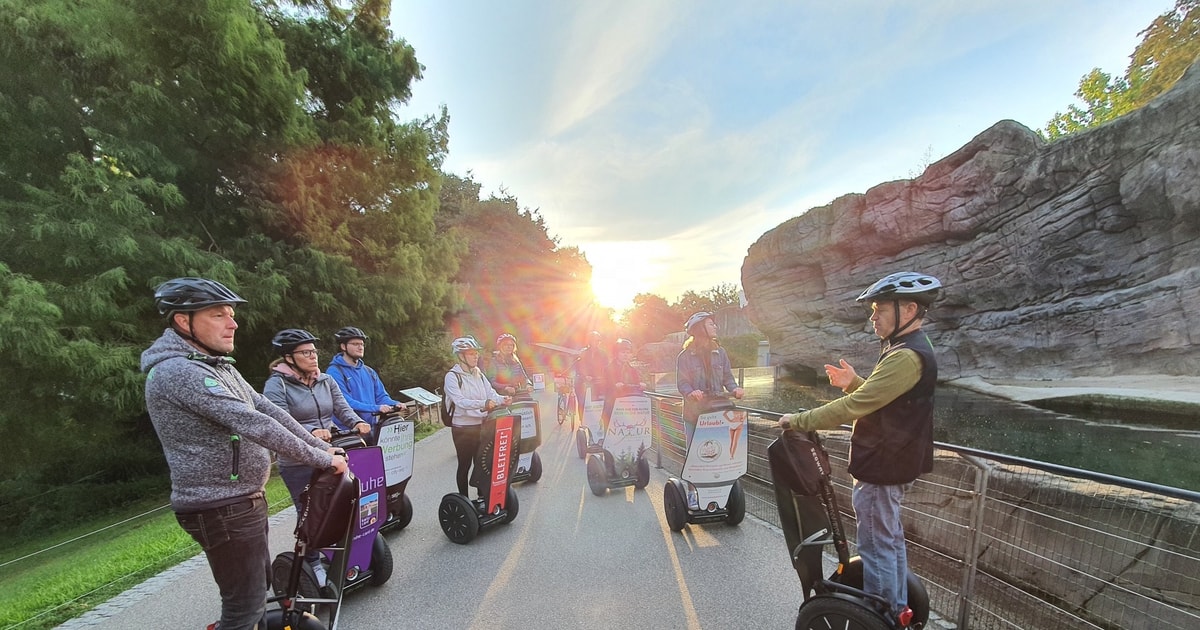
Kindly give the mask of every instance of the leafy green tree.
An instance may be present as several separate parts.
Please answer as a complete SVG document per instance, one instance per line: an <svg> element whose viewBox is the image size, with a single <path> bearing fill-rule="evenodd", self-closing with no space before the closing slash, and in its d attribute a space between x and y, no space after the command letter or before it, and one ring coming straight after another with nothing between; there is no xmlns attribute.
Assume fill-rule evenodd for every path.
<svg viewBox="0 0 1200 630"><path fill-rule="evenodd" d="M592 328L611 328L611 312L595 305L590 290L591 268L578 248L561 246L556 238L550 236L538 211L521 207L516 197L507 193L480 200L481 187L469 175L465 177L446 175L441 191L442 209L437 220L452 233L463 239L469 252L463 258L457 278L465 306L450 324L451 334L473 334L488 348L500 332L511 332L525 345L536 340L568 346L579 344Z"/></svg>
<svg viewBox="0 0 1200 630"><path fill-rule="evenodd" d="M1066 112L1057 112L1047 125L1043 135L1051 140L1102 124L1141 107L1171 87L1200 55L1200 0L1177 0L1173 9L1157 17L1147 28L1140 32L1143 39L1131 56L1131 61L1123 77L1114 77L1096 67L1083 77L1075 94L1084 106L1069 105Z"/></svg>
<svg viewBox="0 0 1200 630"><path fill-rule="evenodd" d="M637 294L633 299L633 306L626 311L623 324L635 345L639 347L647 343L660 341L667 335L681 330L684 319L676 309L671 307L665 299L653 294Z"/></svg>
<svg viewBox="0 0 1200 630"><path fill-rule="evenodd" d="M739 304L739 292L737 286L731 283L724 283L698 293L689 290L683 294L674 306L677 312L685 318L693 313L701 311L713 312L721 308Z"/></svg>
<svg viewBox="0 0 1200 630"><path fill-rule="evenodd" d="M134 489L121 496L94 486L138 488L143 477L162 485L163 462L144 413L138 355L165 326L149 300L153 287L171 276L200 275L226 282L251 302L239 312L238 365L251 380L265 378L270 336L280 327L303 326L327 338L339 326L357 324L382 343L372 351L391 360L393 377L422 361L396 348L421 348L460 302L452 283L465 245L437 228L439 169L447 147L447 114L404 123L397 116L421 70L411 47L387 34L387 2L257 4L236 0L166 3L143 0L0 0L0 198L0 376L14 394L0 412L0 424L19 446L0 466L0 505L56 487L60 498L43 506L106 507L146 493ZM6 513L33 530L63 515L35 506Z"/></svg>

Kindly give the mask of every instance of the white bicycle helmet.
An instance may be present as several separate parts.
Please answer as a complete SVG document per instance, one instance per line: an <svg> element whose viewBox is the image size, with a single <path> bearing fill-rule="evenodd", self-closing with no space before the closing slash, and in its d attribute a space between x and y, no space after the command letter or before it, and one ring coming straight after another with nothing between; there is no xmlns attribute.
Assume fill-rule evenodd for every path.
<svg viewBox="0 0 1200 630"><path fill-rule="evenodd" d="M713 317L713 313L702 311L692 314L685 324L684 329L685 333L692 335L692 329L696 326L700 324L705 320Z"/></svg>
<svg viewBox="0 0 1200 630"><path fill-rule="evenodd" d="M883 301L897 299L907 299L927 307L936 299L942 285L936 277L914 272L896 272L888 275L873 284L861 293L856 301Z"/></svg>
<svg viewBox="0 0 1200 630"><path fill-rule="evenodd" d="M469 350L482 351L483 349L481 345L471 336L465 336L454 339L452 343L452 353L457 354Z"/></svg>

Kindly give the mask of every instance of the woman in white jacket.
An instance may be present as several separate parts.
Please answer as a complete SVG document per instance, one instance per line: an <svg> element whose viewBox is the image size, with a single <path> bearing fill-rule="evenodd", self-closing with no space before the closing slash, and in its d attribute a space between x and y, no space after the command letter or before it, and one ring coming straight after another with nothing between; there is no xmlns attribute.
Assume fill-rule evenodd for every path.
<svg viewBox="0 0 1200 630"><path fill-rule="evenodd" d="M458 360L445 377L443 390L450 404L454 406L452 421L452 436L458 459L458 466L456 478L459 493L469 497L468 489L472 466L479 447L481 426L488 413L497 406L510 404L511 398L498 394L478 367L482 346L471 336L456 338L452 343L452 351Z"/></svg>

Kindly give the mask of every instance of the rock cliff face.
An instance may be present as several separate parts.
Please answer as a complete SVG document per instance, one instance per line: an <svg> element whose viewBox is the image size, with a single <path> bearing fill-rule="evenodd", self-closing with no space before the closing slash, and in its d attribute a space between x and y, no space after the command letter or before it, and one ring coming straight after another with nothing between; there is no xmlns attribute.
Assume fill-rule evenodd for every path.
<svg viewBox="0 0 1200 630"><path fill-rule="evenodd" d="M840 357L852 361L865 377L877 355L865 308L853 301L866 286L892 271L917 270L940 277L946 289L925 324L937 348L942 379L970 376L1038 379L1129 374L1200 375L1200 61L1170 91L1138 111L1087 132L1048 144L1019 122L1001 121L914 179L880 184L862 194L846 195L775 227L751 246L742 266L742 285L749 303L746 314L770 340L773 362L807 372Z"/></svg>

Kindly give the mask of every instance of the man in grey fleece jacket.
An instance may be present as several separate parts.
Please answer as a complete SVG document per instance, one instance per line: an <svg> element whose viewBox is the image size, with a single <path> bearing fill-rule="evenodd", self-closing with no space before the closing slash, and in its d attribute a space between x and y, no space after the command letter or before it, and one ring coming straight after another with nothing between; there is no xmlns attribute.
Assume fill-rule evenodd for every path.
<svg viewBox="0 0 1200 630"><path fill-rule="evenodd" d="M172 480L171 504L180 524L204 549L222 598L221 620L209 629L240 630L261 627L270 579L267 510L263 491L270 474L270 450L317 468L345 472L347 461L251 387L234 367L231 357L236 324L233 307L246 301L219 283L201 278L177 278L159 286L154 296L160 312L168 317L170 327L142 354L141 367L147 375L145 394L147 409L164 450Z"/></svg>

